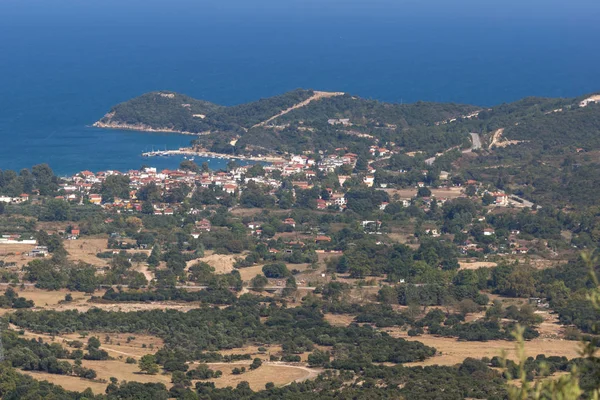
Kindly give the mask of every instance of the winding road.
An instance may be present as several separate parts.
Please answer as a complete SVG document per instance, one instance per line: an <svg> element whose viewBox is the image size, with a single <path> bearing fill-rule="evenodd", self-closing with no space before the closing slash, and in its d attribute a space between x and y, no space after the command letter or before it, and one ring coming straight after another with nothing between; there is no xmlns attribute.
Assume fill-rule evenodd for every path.
<svg viewBox="0 0 600 400"><path fill-rule="evenodd" d="M480 137L478 133L470 133L472 141L472 145L470 149L463 150L462 152L463 154L470 153L474 150L478 150L482 148L482 145ZM426 165L433 165L437 157L438 156L434 156L425 160ZM444 153L453 149L457 147L455 147L445 151Z"/></svg>

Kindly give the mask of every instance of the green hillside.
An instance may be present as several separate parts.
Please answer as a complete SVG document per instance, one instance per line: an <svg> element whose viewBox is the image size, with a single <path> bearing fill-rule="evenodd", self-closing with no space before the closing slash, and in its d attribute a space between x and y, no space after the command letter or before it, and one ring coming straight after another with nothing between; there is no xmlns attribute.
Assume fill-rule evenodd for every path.
<svg viewBox="0 0 600 400"><path fill-rule="evenodd" d="M463 104L419 102L410 104L385 103L341 93L330 93L299 89L281 95L230 107L221 106L172 92L152 92L115 106L96 126L107 128L125 128L141 130L168 130L202 135L195 140L197 145L216 152L245 154L278 152L331 151L345 146L357 153L364 153L373 145L393 147L406 152L421 151L431 155L457 146L465 148L470 145L470 131L481 134L486 147L493 139L493 133L501 129L503 134L497 141L516 143L529 148L568 146L600 148L600 105L592 102L581 108L580 103L585 97L567 99L530 97L518 101L489 108ZM230 144L235 139L235 146Z"/></svg>

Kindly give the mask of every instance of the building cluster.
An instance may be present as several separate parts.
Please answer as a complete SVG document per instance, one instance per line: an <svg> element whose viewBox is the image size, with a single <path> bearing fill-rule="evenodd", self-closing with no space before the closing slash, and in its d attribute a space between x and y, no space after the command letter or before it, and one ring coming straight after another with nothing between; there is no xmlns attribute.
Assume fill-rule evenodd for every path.
<svg viewBox="0 0 600 400"><path fill-rule="evenodd" d="M81 203L85 201L111 209L130 211L142 211L143 202L137 196L138 190L152 183L164 194L184 184L193 189L199 188L220 187L225 193L239 195L248 183L252 182L270 187L273 193L282 186L282 179L276 176L297 178L293 183L298 189L309 189L313 187L311 180L317 176L317 170L327 173L335 171L339 167L346 165L352 168L356 166L358 155L348 152L344 154L325 155L319 162L305 155L293 155L284 161L278 161L263 167L266 174L262 176L256 176L248 173L251 165L237 167L229 171L215 171L197 172L186 170L166 170L159 171L155 168L146 167L140 170L131 170L125 173L111 170L98 172L83 171L65 180L61 185L62 193L56 198L68 201ZM103 199L99 189L107 178L115 175L128 176L130 183L130 190L128 198ZM330 195L317 201L319 210L335 205L341 209L345 208L346 202L344 195L328 189ZM172 204L153 204L155 215L173 215L175 211ZM374 175L375 169L369 165L367 175L362 178L365 185L372 187L375 181ZM17 198L0 198L0 201L11 202L27 202L27 195ZM350 175L339 175L339 182L341 187ZM380 154L388 154L381 149L377 148Z"/></svg>
<svg viewBox="0 0 600 400"><path fill-rule="evenodd" d="M18 204L26 202L30 199L30 195L25 193L19 196L15 197L5 196L0 196L0 201L1 203L14 204Z"/></svg>
<svg viewBox="0 0 600 400"><path fill-rule="evenodd" d="M68 179L60 188L65 192L59 198L69 201L82 201L86 199L93 204L102 205L107 208L142 211L142 203L137 196L138 190L150 184L155 184L164 194L184 184L192 188L201 187L207 188L212 185L222 188L226 193L233 194L239 190L239 182L248 167L242 167L230 172L196 172L184 170L166 170L159 171L155 168L147 167L141 170L131 170L125 173L117 171L104 171L96 173L88 171L83 171ZM110 202L105 202L100 194L95 193L108 177L115 175L123 175L128 177L130 182L129 198L116 198ZM154 204L154 213L158 215L173 215L174 211L171 206L160 204Z"/></svg>

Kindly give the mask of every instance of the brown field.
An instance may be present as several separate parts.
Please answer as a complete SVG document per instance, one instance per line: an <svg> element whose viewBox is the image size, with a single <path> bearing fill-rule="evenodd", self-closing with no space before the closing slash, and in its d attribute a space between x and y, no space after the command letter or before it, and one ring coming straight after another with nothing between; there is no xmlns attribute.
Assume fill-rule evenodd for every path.
<svg viewBox="0 0 600 400"><path fill-rule="evenodd" d="M143 311L159 309L161 310L170 309L186 312L199 307L201 302L185 302L165 301L163 302L151 302L147 303L143 302L121 303L107 303L95 302L74 304L70 303L62 304L53 308L54 310L63 311L70 309L75 309L82 313L92 308L98 308L107 311L118 311L122 312Z"/></svg>
<svg viewBox="0 0 600 400"><path fill-rule="evenodd" d="M334 314L328 313L324 315L324 319L330 324L334 326L347 326L351 324L354 320L354 316L346 314Z"/></svg>
<svg viewBox="0 0 600 400"><path fill-rule="evenodd" d="M461 188L455 187L457 188L430 188L432 195L437 198L446 198L453 199L461 197L464 197L464 195ZM411 198L416 196L417 190L416 188L412 188L408 189L382 189L387 192L390 197L397 195L401 198Z"/></svg>
<svg viewBox="0 0 600 400"><path fill-rule="evenodd" d="M21 371L21 372L30 376L39 381L46 381L61 386L67 390L81 392L90 387L95 394L104 394L108 383L96 382L74 376L67 376L35 371Z"/></svg>
<svg viewBox="0 0 600 400"><path fill-rule="evenodd" d="M249 281L256 276L260 274L262 274L262 269L263 265L258 265L254 266L245 268L240 268L239 270L241 277L242 281Z"/></svg>
<svg viewBox="0 0 600 400"><path fill-rule="evenodd" d="M211 251L206 251L204 257L198 259L192 260L187 263L188 268L192 265L198 262L205 262L215 269L215 273L220 274L227 274L234 270L233 266L237 258L244 258L246 254L235 254L229 255L215 254Z"/></svg>
<svg viewBox="0 0 600 400"><path fill-rule="evenodd" d="M162 347L163 343L162 339L151 335L116 333L89 332L85 338L81 337L80 332L76 333L53 336L45 334L40 334L26 330L22 337L27 338L41 338L47 342L54 342L62 344L65 348L72 348L65 343L76 340L86 343L89 337L95 336L99 338L101 342L101 348L107 351L112 358L124 358L128 357L139 358L146 354L154 353ZM135 337L127 344L128 336ZM106 344L106 335L111 339Z"/></svg>
<svg viewBox="0 0 600 400"><path fill-rule="evenodd" d="M90 238L88 237L77 240L66 240L63 242L66 249L69 254L69 259L73 261L80 261L99 267L103 267L109 264L109 260L96 257L96 254L100 252L113 251L108 248L108 238ZM126 250L130 253L144 253L148 255L150 254L151 250Z"/></svg>
<svg viewBox="0 0 600 400"><path fill-rule="evenodd" d="M260 353L258 348L262 346L254 345L250 345L239 348L227 349L218 351L223 355L244 354L251 354L255 358L257 357L261 359L266 362L271 354L276 355L280 355L282 352L282 347L279 345L266 345L261 347L267 348L265 353Z"/></svg>
<svg viewBox="0 0 600 400"><path fill-rule="evenodd" d="M109 260L96 257L96 253L107 251L108 243L108 238L83 238L85 239L73 240L66 240L63 242L66 250L69 254L69 259L73 261L81 261L96 266L100 267L108 265Z"/></svg>
<svg viewBox="0 0 600 400"><path fill-rule="evenodd" d="M426 345L434 347L439 351L437 355L422 362L414 363L409 365L453 365L461 362L468 357L478 358L500 356L504 350L509 359L516 359L516 343L502 340L479 342L458 341L457 339L440 337L427 334L417 337L409 337L407 333L395 328L388 329L384 329L395 337L400 337L408 340L421 342ZM579 357L580 342L563 340L563 327L558 324L557 316L546 311L539 311L535 313L544 316L544 322L537 327L541 337L525 342L526 355L534 357L539 354L544 354L548 356L564 356L570 359Z"/></svg>
<svg viewBox="0 0 600 400"><path fill-rule="evenodd" d="M170 375L163 375L159 374L153 375L148 375L140 373L137 364L127 364L122 361L111 360L103 361L98 361L82 360L82 365L87 368L91 368L97 372L97 379L103 379L107 381L106 383L88 380L73 376L68 376L28 371L22 371L38 380L46 380L52 383L59 385L68 390L78 391L82 391L90 387L95 394L101 394L105 393L106 388L111 377L115 377L121 381L132 381L144 383L162 383L169 387L171 386L171 380Z"/></svg>
<svg viewBox="0 0 600 400"><path fill-rule="evenodd" d="M144 383L149 383L153 382L158 383L162 383L169 387L171 386L171 379L170 375L161 375L163 374L150 375L144 374L139 372L139 368L137 364L128 364L122 361L111 360L103 361L95 361L83 360L82 364L84 367L94 369L97 373L99 378L109 380L110 377L115 377L121 381L134 381Z"/></svg>
<svg viewBox="0 0 600 400"><path fill-rule="evenodd" d="M473 270L481 268L487 268L496 267L498 263L492 262L459 262L460 268L459 266L459 270Z"/></svg>
<svg viewBox="0 0 600 400"><path fill-rule="evenodd" d="M209 380L215 383L216 387L221 388L230 386L234 387L242 381L247 381L253 390L261 390L265 388L266 383L272 382L277 386L283 386L295 381L302 381L316 377L320 371L307 368L302 366L288 365L281 363L265 363L258 369L251 371L247 369L250 362L246 363L212 363L208 364L212 370L220 370L224 373L222 377ZM240 375L234 375L230 373L235 367L239 368L244 365L248 371Z"/></svg>
<svg viewBox="0 0 600 400"><path fill-rule="evenodd" d="M36 308L45 308L49 307L54 309L58 306L60 301L63 301L67 293L71 293L73 297L73 302L67 303L64 305L68 308L85 304L90 297L78 292L74 292L64 289L53 291L44 290L31 287L26 287L22 289L20 288L15 289L19 294L19 295L29 300L33 300Z"/></svg>
<svg viewBox="0 0 600 400"><path fill-rule="evenodd" d="M507 353L507 357L511 359L516 359L515 348L515 343L501 340L484 342L475 342L459 341L453 338L436 337L431 335L426 334L418 337L409 337L406 333L392 330L390 334L395 337L399 337L413 341L418 341L426 345L434 347L438 350L439 354L422 362L411 363L407 365L454 365L462 362L465 358L470 357L476 358L500 356L504 349ZM559 339L535 339L525 343L526 354L534 357L539 354L544 354L547 356L564 356L570 359L579 357L578 349L578 342Z"/></svg>
<svg viewBox="0 0 600 400"><path fill-rule="evenodd" d="M16 263L17 267L21 267L25 265L33 259L25 254L33 249L36 245L18 244L0 244L0 259L6 263Z"/></svg>

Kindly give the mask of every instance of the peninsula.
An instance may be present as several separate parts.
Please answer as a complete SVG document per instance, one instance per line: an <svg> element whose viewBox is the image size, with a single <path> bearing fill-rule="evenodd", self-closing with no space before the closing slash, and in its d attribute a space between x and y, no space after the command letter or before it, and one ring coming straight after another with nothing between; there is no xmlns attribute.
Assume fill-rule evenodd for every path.
<svg viewBox="0 0 600 400"><path fill-rule="evenodd" d="M548 145L569 145L598 140L588 136L600 129L599 95L589 95L573 98L551 98L529 97L513 103L489 107L449 103L418 102L410 104L394 104L365 99L341 92L328 92L298 89L281 95L239 105L227 107L168 91L151 92L117 105L93 125L100 128L126 129L154 132L172 132L195 135L193 146L195 150L229 155L262 157L266 155L299 154L307 152L332 152L340 148L348 148L356 154L367 153L372 146L396 148L406 153L423 152L431 156L454 147L471 147L471 133L477 133L483 137L487 148L519 144L537 147Z"/></svg>

